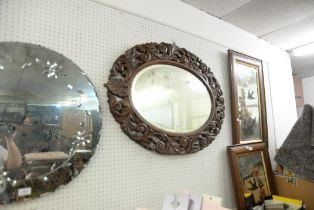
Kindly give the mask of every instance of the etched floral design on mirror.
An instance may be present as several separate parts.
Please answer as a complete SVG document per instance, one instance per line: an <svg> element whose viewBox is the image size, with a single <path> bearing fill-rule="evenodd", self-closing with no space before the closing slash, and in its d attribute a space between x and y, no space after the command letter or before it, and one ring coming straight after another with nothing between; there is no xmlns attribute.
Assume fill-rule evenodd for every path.
<svg viewBox="0 0 314 210"><path fill-rule="evenodd" d="M0 46L0 172L0 204L4 204L40 196L41 194L53 191L60 186L65 185L80 173L93 155L100 137L101 119L99 101L94 88L90 81L77 65L63 55L49 49L36 45L24 43L2 42Z"/></svg>
<svg viewBox="0 0 314 210"><path fill-rule="evenodd" d="M198 57L187 50L179 47L173 44L163 43L148 43L146 44L138 45L128 50L116 60L110 72L108 83L104 85L108 88L108 94L110 110L117 122L120 123L122 130L133 140L137 143L146 148L161 154L181 155L184 154L194 153L206 147L213 141L220 131L224 116L224 100L220 86L209 67L206 66Z"/></svg>

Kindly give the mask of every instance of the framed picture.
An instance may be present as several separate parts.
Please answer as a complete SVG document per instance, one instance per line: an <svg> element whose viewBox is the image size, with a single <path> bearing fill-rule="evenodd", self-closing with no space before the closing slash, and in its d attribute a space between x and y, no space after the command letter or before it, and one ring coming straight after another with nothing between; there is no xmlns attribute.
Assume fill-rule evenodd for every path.
<svg viewBox="0 0 314 210"><path fill-rule="evenodd" d="M263 202L264 198L276 193L274 187L274 185L272 169L268 152L265 142L261 142L259 143L255 143L243 145L235 145L227 147L228 154L232 178L233 178L233 182L235 198L237 205L237 209L242 210L247 209L247 198L250 197L253 199L253 204L258 204Z"/></svg>
<svg viewBox="0 0 314 210"><path fill-rule="evenodd" d="M258 142L265 141L267 146L268 138L267 130L266 109L265 102L264 83L263 76L262 61L252 57L230 50L228 50L230 73L231 102L232 114L233 140L234 144L238 144Z"/></svg>

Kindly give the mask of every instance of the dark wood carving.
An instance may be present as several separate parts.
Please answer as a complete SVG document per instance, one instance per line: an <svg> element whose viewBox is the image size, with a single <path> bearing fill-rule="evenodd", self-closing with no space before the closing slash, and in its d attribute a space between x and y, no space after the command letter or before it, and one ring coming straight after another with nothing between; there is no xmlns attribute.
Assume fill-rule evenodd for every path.
<svg viewBox="0 0 314 210"><path fill-rule="evenodd" d="M187 50L179 47L173 44L163 43L145 43L147 44L138 45L128 50L115 61L109 75L109 81L105 85L108 89L108 99L110 110L116 121L120 124L123 131L133 140L145 148L161 154L181 155L185 154L194 153L206 147L213 141L220 131L223 121L225 108L223 94L217 81L212 72L198 57ZM210 116L204 125L195 131L183 134L177 133L170 133L154 127L149 124L138 113L134 107L130 98L130 89L132 81L136 74L144 68L154 64L167 64L179 67L192 73L203 82L210 94L212 103L212 108Z"/></svg>

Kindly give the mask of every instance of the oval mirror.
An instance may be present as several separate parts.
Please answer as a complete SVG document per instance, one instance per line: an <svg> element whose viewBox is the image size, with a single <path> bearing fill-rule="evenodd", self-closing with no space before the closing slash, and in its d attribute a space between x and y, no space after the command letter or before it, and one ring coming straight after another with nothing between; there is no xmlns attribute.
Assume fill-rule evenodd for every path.
<svg viewBox="0 0 314 210"><path fill-rule="evenodd" d="M145 43L147 44L136 45L128 50L115 61L110 72L108 83L104 85L108 88L108 100L111 113L117 122L121 125L121 129L134 141L147 149L163 154L179 155L193 153L201 150L210 144L219 133L223 122L224 114L224 100L220 86L212 71L197 56L185 49L169 43Z"/></svg>
<svg viewBox="0 0 314 210"><path fill-rule="evenodd" d="M202 127L209 118L211 111L211 97L206 87L196 76L184 69L174 66L166 64L156 64L146 67L136 74L131 87L131 99L135 109L141 117L153 126L164 131L183 134L194 131Z"/></svg>
<svg viewBox="0 0 314 210"><path fill-rule="evenodd" d="M101 127L101 121L99 103L95 90L90 81L77 65L61 54L37 45L22 43L9 43L0 43L0 172L0 203L2 204L29 199L54 190L58 187L69 182L80 173L93 154L99 139L99 134Z"/></svg>

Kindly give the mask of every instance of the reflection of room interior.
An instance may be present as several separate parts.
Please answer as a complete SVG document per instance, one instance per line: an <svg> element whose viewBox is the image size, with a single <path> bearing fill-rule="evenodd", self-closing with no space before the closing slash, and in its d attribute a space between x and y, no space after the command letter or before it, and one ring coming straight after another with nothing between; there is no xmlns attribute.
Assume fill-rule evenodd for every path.
<svg viewBox="0 0 314 210"><path fill-rule="evenodd" d="M80 173L91 157L98 142L101 122L100 123L99 103L94 88L86 76L75 64L59 54L41 46L24 43L0 42L0 133L1 137L0 146L0 205L20 200L26 200L53 191L69 182Z"/></svg>
<svg viewBox="0 0 314 210"><path fill-rule="evenodd" d="M23 154L36 151L37 152L60 151L68 153L69 149L71 146L72 141L74 141L73 136L77 135L77 132L86 132L87 138L91 139L93 127L92 126L92 116L87 114L84 110L61 109L54 106L36 106L32 105L28 106L17 106L13 104L0 104L3 109L1 117L1 121L6 122L12 122L16 124L17 128L17 133L16 140L20 149ZM86 145L84 149L90 149L91 141L90 145Z"/></svg>
<svg viewBox="0 0 314 210"><path fill-rule="evenodd" d="M2 122L13 122L16 126L16 133L15 142L23 157L22 167L15 171L15 176L24 179L31 180L41 176L48 176L51 172L52 168L57 168L67 162L67 166L59 173L60 181L59 186L62 182L67 183L70 176L68 175L77 173L77 170L81 170L86 162L91 156L93 143L92 138L94 133L92 121L93 112L88 112L84 110L74 110L68 107L60 108L53 106L23 105L7 104L0 104L1 114L0 118ZM47 189L54 189L55 183L51 183L51 186L47 185ZM73 148L75 153L70 153ZM2 142L3 146L5 147L4 142ZM35 191L36 186L33 185ZM89 141L82 141L83 139Z"/></svg>

